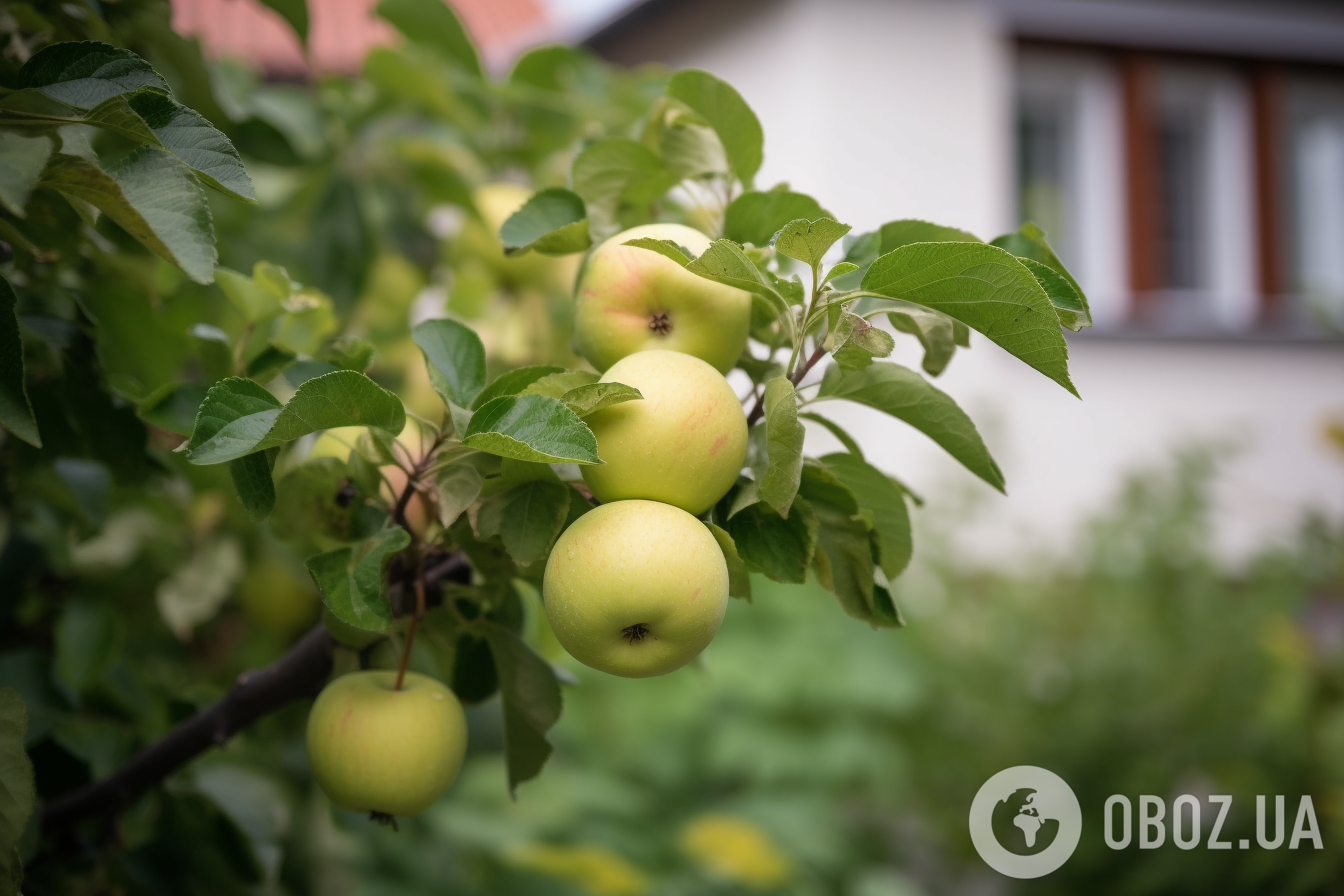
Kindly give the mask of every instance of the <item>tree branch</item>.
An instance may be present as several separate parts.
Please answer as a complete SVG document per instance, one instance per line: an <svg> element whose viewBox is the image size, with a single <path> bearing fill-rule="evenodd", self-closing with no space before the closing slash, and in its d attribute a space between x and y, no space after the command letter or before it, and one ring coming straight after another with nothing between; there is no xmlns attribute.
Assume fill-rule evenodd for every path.
<svg viewBox="0 0 1344 896"><path fill-rule="evenodd" d="M262 718L298 700L316 697L331 674L334 639L320 622L293 645L287 653L266 668L242 673L224 698L173 729L159 741L147 747L106 778L60 797L44 806L41 822L46 833L68 827L85 817L115 814L201 753L226 742L229 738ZM425 586L436 590L443 582L460 579L470 571L464 557L454 551L425 571Z"/></svg>
<svg viewBox="0 0 1344 896"><path fill-rule="evenodd" d="M799 367L789 378L791 382L796 388L804 377L821 359L826 353L824 346L820 340L804 364ZM760 419L764 412L764 389L757 398L752 409L747 418L748 427L752 426Z"/></svg>
<svg viewBox="0 0 1344 896"><path fill-rule="evenodd" d="M258 720L298 699L314 697L321 689L331 671L334 640L320 622L274 663L266 668L241 674L226 697L175 728L162 739L146 748L107 778L70 793L43 807L42 827L47 832L69 826L83 817L117 812L200 753L226 742L231 736Z"/></svg>

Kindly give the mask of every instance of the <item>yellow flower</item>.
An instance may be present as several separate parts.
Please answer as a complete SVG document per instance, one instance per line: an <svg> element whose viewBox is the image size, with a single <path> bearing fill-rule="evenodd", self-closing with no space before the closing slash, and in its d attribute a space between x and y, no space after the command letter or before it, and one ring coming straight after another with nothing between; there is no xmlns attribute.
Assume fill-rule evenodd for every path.
<svg viewBox="0 0 1344 896"><path fill-rule="evenodd" d="M565 846L531 842L512 850L508 857L515 865L570 882L594 896L640 896L649 889L648 881L642 873L619 855L604 847L593 845L579 845Z"/></svg>
<svg viewBox="0 0 1344 896"><path fill-rule="evenodd" d="M755 889L771 889L786 883L792 874L789 860L764 831L747 821L723 815L704 815L692 820L682 831L681 848L691 858L713 874Z"/></svg>

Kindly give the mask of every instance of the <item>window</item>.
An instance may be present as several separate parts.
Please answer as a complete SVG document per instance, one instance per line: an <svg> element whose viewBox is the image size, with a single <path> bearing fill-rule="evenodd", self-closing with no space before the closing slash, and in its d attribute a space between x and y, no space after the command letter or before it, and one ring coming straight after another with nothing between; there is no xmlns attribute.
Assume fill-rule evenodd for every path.
<svg viewBox="0 0 1344 896"><path fill-rule="evenodd" d="M1097 328L1203 337L1263 330L1301 335L1311 320L1344 332L1344 73L1337 69L1296 69L1272 63L1098 47L1092 49L1033 41L1018 45L1015 116L1017 216L1041 224L1089 294Z"/></svg>
<svg viewBox="0 0 1344 896"><path fill-rule="evenodd" d="M1292 238L1290 287L1297 297L1297 312L1302 317L1322 321L1337 331L1344 326L1344 78L1300 77L1288 82L1289 149L1286 154L1289 228Z"/></svg>

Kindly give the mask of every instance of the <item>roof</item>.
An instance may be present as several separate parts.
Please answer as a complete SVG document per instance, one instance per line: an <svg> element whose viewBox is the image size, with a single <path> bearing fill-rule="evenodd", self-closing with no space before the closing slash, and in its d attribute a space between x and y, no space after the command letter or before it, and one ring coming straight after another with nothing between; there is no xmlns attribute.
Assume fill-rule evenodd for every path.
<svg viewBox="0 0 1344 896"><path fill-rule="evenodd" d="M277 77L305 77L319 72L356 72L371 47L396 41L393 29L373 12L379 0L311 0L308 48L305 54L296 35L277 13L256 0L172 0L173 28L183 35L199 37L207 56L241 58ZM451 4L480 49L487 67L497 68L508 62L520 47L546 39L556 28L542 0L452 0Z"/></svg>

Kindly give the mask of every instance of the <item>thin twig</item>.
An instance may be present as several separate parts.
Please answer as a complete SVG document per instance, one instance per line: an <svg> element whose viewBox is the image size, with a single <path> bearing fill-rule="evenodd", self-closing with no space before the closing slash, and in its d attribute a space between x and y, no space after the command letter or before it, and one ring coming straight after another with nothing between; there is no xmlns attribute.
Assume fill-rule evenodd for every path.
<svg viewBox="0 0 1344 896"><path fill-rule="evenodd" d="M423 558L417 565L414 586L416 601L416 607L408 627L405 646L400 661L394 690L401 691L418 627L426 612L425 579Z"/></svg>
<svg viewBox="0 0 1344 896"><path fill-rule="evenodd" d="M796 388L804 377L821 359L826 353L824 344L819 340L814 350L804 363L789 378L791 382ZM747 418L747 423L749 427L759 420L764 412L764 391L761 392Z"/></svg>

